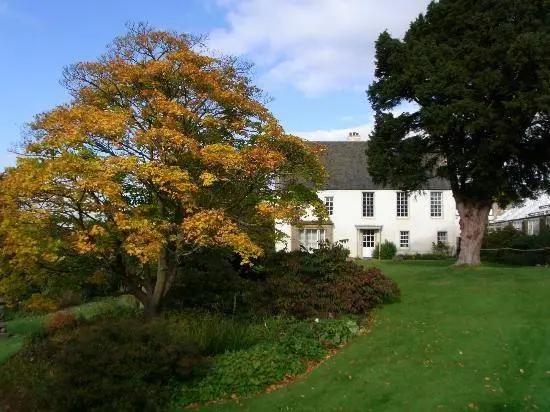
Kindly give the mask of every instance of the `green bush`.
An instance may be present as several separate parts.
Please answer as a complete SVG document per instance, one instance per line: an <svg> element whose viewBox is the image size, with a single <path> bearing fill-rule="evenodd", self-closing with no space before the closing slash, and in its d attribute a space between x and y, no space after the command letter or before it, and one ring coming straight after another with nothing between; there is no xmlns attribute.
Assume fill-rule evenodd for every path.
<svg viewBox="0 0 550 412"><path fill-rule="evenodd" d="M398 255L393 259L396 260L444 260L449 259L452 257L449 255L447 255L439 253L415 253L413 254L402 254Z"/></svg>
<svg viewBox="0 0 550 412"><path fill-rule="evenodd" d="M451 248L449 244L442 242L432 242L432 250L434 255L441 255L442 257L446 257L450 256L451 252Z"/></svg>
<svg viewBox="0 0 550 412"><path fill-rule="evenodd" d="M377 244L373 251L373 259L379 259L388 260L393 259L397 252L397 246L392 242L385 240L381 245Z"/></svg>
<svg viewBox="0 0 550 412"><path fill-rule="evenodd" d="M526 266L545 265L550 263L550 249L542 250L536 250L550 248L550 231L547 229L542 230L539 235L534 236L518 231L511 226L508 226L499 230L487 232L485 235L482 247L481 256L482 260L497 263ZM501 249L499 250L482 250L484 249Z"/></svg>
<svg viewBox="0 0 550 412"><path fill-rule="evenodd" d="M253 312L253 309L244 305L253 303L245 298L249 289L254 287L253 283L248 281L240 276L243 269L235 260L234 255L223 249L205 249L187 258L165 300L165 307L173 310L196 309L228 314Z"/></svg>
<svg viewBox="0 0 550 412"><path fill-rule="evenodd" d="M8 360L0 370L0 404L5 410L78 411L156 411L168 404L178 383L193 378L203 361L197 346L174 338L165 321L144 322L140 319L106 319L92 325L84 325L74 329L61 329L55 333L34 337L25 348Z"/></svg>

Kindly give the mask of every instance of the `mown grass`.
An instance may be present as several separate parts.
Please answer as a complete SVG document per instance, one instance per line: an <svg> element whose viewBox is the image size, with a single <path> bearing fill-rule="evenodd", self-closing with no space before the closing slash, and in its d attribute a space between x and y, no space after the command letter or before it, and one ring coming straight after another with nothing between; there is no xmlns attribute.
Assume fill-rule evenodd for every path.
<svg viewBox="0 0 550 412"><path fill-rule="evenodd" d="M314 371L310 376L281 390L240 402L212 406L210 410L231 411L456 411L513 411L550 410L550 321L550 270L543 268L482 267L475 269L453 268L449 262L416 261L372 263L398 282L402 290L402 302L385 307L376 314L376 321L368 335L355 340L339 354Z"/></svg>
<svg viewBox="0 0 550 412"><path fill-rule="evenodd" d="M8 331L12 336L7 339L0 340L0 365L8 359L12 355L19 351L23 345L24 337L33 333L41 330L43 318L42 316L31 316L29 317L21 317L10 321L6 323L7 325Z"/></svg>

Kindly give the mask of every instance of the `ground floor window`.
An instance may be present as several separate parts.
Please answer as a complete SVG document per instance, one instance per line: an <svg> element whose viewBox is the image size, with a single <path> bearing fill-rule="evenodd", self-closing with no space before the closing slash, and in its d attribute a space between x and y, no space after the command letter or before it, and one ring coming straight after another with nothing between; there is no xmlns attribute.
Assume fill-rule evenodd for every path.
<svg viewBox="0 0 550 412"><path fill-rule="evenodd" d="M447 232L445 231L438 231L437 234L437 243L440 244L446 244L448 243L448 239Z"/></svg>
<svg viewBox="0 0 550 412"><path fill-rule="evenodd" d="M409 248L410 242L410 232L408 231L400 231L400 238L399 245L400 243L400 248Z"/></svg>
<svg viewBox="0 0 550 412"><path fill-rule="evenodd" d="M326 241L326 231L323 229L299 229L299 236L300 246L301 246L308 250L314 249L318 249L320 244L321 243Z"/></svg>

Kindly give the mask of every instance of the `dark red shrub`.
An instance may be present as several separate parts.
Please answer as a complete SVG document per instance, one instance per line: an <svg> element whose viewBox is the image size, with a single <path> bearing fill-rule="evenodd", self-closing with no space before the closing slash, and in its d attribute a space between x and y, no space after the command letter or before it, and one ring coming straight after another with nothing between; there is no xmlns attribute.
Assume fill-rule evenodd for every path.
<svg viewBox="0 0 550 412"><path fill-rule="evenodd" d="M340 246L326 246L312 253L302 252L278 253L267 260L265 265L266 281L255 299L263 301L265 311L272 313L282 313L300 317L325 316L332 314L365 314L376 306L399 299L400 291L397 285L377 268L367 268L347 259L347 250Z"/></svg>

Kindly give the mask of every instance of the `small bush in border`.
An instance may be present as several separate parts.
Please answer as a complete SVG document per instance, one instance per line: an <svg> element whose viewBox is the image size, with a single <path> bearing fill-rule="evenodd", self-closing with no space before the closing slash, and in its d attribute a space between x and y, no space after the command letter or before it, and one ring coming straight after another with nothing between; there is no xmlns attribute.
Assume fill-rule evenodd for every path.
<svg viewBox="0 0 550 412"><path fill-rule="evenodd" d="M376 245L373 251L373 259L379 259L388 260L393 259L397 252L397 246L392 242L387 240L380 244Z"/></svg>

